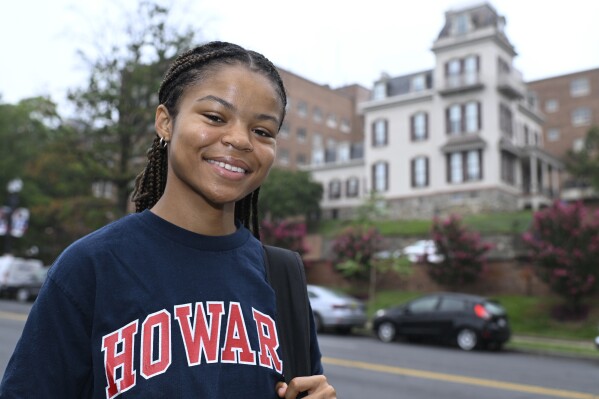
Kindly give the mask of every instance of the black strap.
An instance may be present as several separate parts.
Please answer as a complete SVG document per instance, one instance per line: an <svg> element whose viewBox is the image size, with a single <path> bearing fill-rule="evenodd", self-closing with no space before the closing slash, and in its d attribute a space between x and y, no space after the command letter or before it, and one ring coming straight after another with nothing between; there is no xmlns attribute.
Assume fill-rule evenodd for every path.
<svg viewBox="0 0 599 399"><path fill-rule="evenodd" d="M311 375L310 346L310 309L306 286L306 280L304 268L300 255L296 252L281 248L264 245L267 280L274 290L276 295L277 315L277 332L282 352L285 381L289 383L294 377Z"/></svg>

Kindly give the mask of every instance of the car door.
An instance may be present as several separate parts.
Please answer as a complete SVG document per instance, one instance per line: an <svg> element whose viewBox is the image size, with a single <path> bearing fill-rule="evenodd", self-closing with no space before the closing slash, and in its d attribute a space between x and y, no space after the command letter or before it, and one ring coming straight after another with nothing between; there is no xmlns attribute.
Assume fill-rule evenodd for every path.
<svg viewBox="0 0 599 399"><path fill-rule="evenodd" d="M440 299L433 328L434 328L434 334L441 337L448 337L452 334L457 321L463 316L466 309L467 303L461 298L457 298L450 296L442 296Z"/></svg>
<svg viewBox="0 0 599 399"><path fill-rule="evenodd" d="M400 327L400 333L405 335L420 336L426 336L431 335L434 331L434 316L436 312L436 308L439 300L438 296L431 295L411 301L406 307Z"/></svg>

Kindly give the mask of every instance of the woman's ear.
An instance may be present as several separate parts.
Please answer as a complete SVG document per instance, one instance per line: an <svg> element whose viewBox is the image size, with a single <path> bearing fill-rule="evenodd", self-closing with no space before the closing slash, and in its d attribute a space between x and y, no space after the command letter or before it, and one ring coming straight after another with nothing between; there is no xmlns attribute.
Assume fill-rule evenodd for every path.
<svg viewBox="0 0 599 399"><path fill-rule="evenodd" d="M155 127L157 134L167 142L171 140L173 122L171 117L166 107L162 103L156 108L155 123Z"/></svg>

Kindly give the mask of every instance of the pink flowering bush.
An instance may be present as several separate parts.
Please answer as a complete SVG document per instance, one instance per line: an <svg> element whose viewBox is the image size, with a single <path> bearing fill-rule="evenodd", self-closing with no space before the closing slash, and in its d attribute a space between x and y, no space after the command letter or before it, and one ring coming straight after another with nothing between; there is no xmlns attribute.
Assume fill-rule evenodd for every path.
<svg viewBox="0 0 599 399"><path fill-rule="evenodd" d="M295 251L302 255L306 254L309 250L305 244L304 239L307 233L307 228L305 222L289 221L270 222L271 221L262 221L260 233L262 241L266 244L280 247Z"/></svg>
<svg viewBox="0 0 599 399"><path fill-rule="evenodd" d="M347 228L337 236L333 242L333 251L335 255L335 268L348 277L364 280L369 279L370 268L373 267L374 254L381 250L382 237L377 229L373 227L355 226Z"/></svg>
<svg viewBox="0 0 599 399"><path fill-rule="evenodd" d="M479 278L484 269L485 261L485 255L493 246L482 241L479 234L467 231L457 215L451 215L446 219L434 218L431 234L436 246L438 254L442 255L442 260L437 263L426 262L429 276L440 285L456 288L468 283L473 283Z"/></svg>
<svg viewBox="0 0 599 399"><path fill-rule="evenodd" d="M535 213L533 223L530 230L523 235L523 240L528 249L537 274L541 279L547 283L553 292L563 297L572 309L576 310L580 307L582 298L594 292L598 286L597 280L599 276L599 211L592 213L587 210L581 202L567 204L556 201L552 206Z"/></svg>

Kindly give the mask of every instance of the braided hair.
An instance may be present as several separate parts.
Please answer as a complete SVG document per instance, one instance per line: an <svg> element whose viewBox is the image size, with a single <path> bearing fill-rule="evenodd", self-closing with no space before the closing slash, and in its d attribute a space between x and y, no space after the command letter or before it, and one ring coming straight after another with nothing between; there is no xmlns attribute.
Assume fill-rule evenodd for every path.
<svg viewBox="0 0 599 399"><path fill-rule="evenodd" d="M180 100L187 89L205 78L208 73L223 65L243 64L251 70L262 74L271 80L283 104L283 114L287 102L285 89L281 78L274 65L265 57L261 54L227 42L214 41L189 50L179 55L168 69L159 89L159 103L165 106L172 118L176 119ZM143 171L137 176L132 197L136 207L136 212L141 212L154 206L163 194L166 186L168 163L168 155L166 147L157 134L147 152L147 163ZM258 199L259 187L245 197L235 203L235 217L259 239Z"/></svg>

